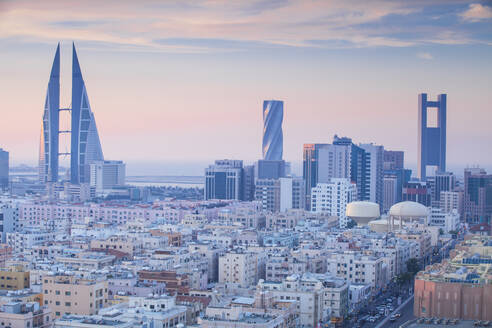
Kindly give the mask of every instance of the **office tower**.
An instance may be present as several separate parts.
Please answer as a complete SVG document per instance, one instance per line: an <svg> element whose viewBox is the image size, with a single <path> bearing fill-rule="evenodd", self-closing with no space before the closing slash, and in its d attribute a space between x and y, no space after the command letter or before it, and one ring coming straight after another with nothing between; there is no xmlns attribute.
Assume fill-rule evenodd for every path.
<svg viewBox="0 0 492 328"><path fill-rule="evenodd" d="M89 173L88 175L89 164L93 161L103 161L104 159L94 116L89 103L86 87L83 79L75 47L73 44L72 81L72 107L71 114L72 118L71 131L71 183L75 184L89 182Z"/></svg>
<svg viewBox="0 0 492 328"><path fill-rule="evenodd" d="M259 179L277 179L286 176L286 166L284 160L259 160L257 163L257 172L256 177Z"/></svg>
<svg viewBox="0 0 492 328"><path fill-rule="evenodd" d="M243 175L242 179L243 185L243 193L242 191L244 201L250 201L254 200L255 186L255 166L253 165L248 165L243 167Z"/></svg>
<svg viewBox="0 0 492 328"><path fill-rule="evenodd" d="M205 200L212 199L237 200L241 200L243 188L242 182L243 172L243 160L230 160L226 159L224 160L216 160L214 165L210 165L205 171L205 191L204 198Z"/></svg>
<svg viewBox="0 0 492 328"><path fill-rule="evenodd" d="M440 196L442 191L450 191L454 190L456 183L456 179L453 173L449 172L436 172L435 176L431 177L427 177L431 187L431 192L432 200L433 207L439 207L440 201Z"/></svg>
<svg viewBox="0 0 492 328"><path fill-rule="evenodd" d="M59 155L69 155L59 153L59 133L71 133L70 170L70 180L71 184L89 183L89 164L94 161L100 161L104 160L94 115L90 106L75 47L73 44L72 71L72 108L60 108L60 48L58 44L50 76L44 110L41 136L39 166L39 177L41 182L58 182L58 171ZM59 111L71 111L71 131L59 131Z"/></svg>
<svg viewBox="0 0 492 328"><path fill-rule="evenodd" d="M121 161L95 161L89 164L90 180L90 186L95 188L96 193L101 193L105 190L111 189L115 187L121 187L125 185L125 176L126 165Z"/></svg>
<svg viewBox="0 0 492 328"><path fill-rule="evenodd" d="M289 209L303 209L305 200L304 189L304 180L299 178L285 177L287 178L271 179L257 179L255 187L255 200L260 202L263 210L271 212L284 212Z"/></svg>
<svg viewBox="0 0 492 328"><path fill-rule="evenodd" d="M443 213L448 213L454 210L458 212L461 217L463 217L463 201L464 195L463 191L441 191L440 198L440 205L439 207Z"/></svg>
<svg viewBox="0 0 492 328"><path fill-rule="evenodd" d="M305 189L307 210L310 208L311 194L311 189L319 183L328 183L333 178L351 178L351 146L344 144L305 144L303 151L303 177L306 184Z"/></svg>
<svg viewBox="0 0 492 328"><path fill-rule="evenodd" d="M444 172L446 171L446 94L440 94L437 101L427 101L427 94L423 93L419 95L418 113L419 117L418 136L418 176L422 181L426 181L426 170L427 166L437 166L437 171ZM435 126L429 126L428 121L428 108L436 108L437 112L437 121Z"/></svg>
<svg viewBox="0 0 492 328"><path fill-rule="evenodd" d="M391 207L393 205L398 202L398 179L396 175L392 174L385 173L383 179L383 204L382 206L383 212L387 212Z"/></svg>
<svg viewBox="0 0 492 328"><path fill-rule="evenodd" d="M264 124L263 133L262 151L264 160L282 160L283 152L283 134L282 130L283 112L283 101L272 100L268 100L263 102L263 120Z"/></svg>
<svg viewBox="0 0 492 328"><path fill-rule="evenodd" d="M19 208L15 205L13 206L4 204L0 204L0 239L2 243L6 243L6 239L7 233L11 233L15 231L19 228Z"/></svg>
<svg viewBox="0 0 492 328"><path fill-rule="evenodd" d="M431 191L429 186L427 182L415 181L409 181L403 189L402 201L411 201L419 203L427 207L431 207Z"/></svg>
<svg viewBox="0 0 492 328"><path fill-rule="evenodd" d="M389 210L390 207L394 204L402 201L403 187L407 184L411 177L411 170L407 169L395 169L391 170L383 170L383 185L384 183L383 192L383 211ZM390 183L394 178L396 183L394 193L394 195L392 189L392 184ZM390 192L390 195L387 195L387 192ZM393 202L393 204L390 203Z"/></svg>
<svg viewBox="0 0 492 328"><path fill-rule="evenodd" d="M466 168L464 171L464 217L466 222L474 224L481 223L490 223L492 216L492 174L487 174L485 170L480 168Z"/></svg>
<svg viewBox="0 0 492 328"><path fill-rule="evenodd" d="M0 190L5 189L7 189L9 184L9 152L6 151L1 148L0 149Z"/></svg>
<svg viewBox="0 0 492 328"><path fill-rule="evenodd" d="M402 151L396 151L384 150L383 161L383 169L386 170L390 170L403 169L404 167L404 152Z"/></svg>
<svg viewBox="0 0 492 328"><path fill-rule="evenodd" d="M312 189L311 198L311 212L316 213L321 213L333 216L337 216L339 219L339 225L342 227L346 227L347 222L346 209L347 204L353 201L357 200L357 190L355 184L351 183L349 179L345 178L333 178L327 183L319 183Z"/></svg>
<svg viewBox="0 0 492 328"><path fill-rule="evenodd" d="M42 183L58 181L59 145L59 118L60 82L60 46L58 43L50 75L44 108L39 151L39 179Z"/></svg>
<svg viewBox="0 0 492 328"><path fill-rule="evenodd" d="M384 150L383 146L376 145L372 144L359 144L359 147L365 151L365 179L363 179L364 187L364 194L359 195L359 199L374 202L382 206L383 200L383 156Z"/></svg>

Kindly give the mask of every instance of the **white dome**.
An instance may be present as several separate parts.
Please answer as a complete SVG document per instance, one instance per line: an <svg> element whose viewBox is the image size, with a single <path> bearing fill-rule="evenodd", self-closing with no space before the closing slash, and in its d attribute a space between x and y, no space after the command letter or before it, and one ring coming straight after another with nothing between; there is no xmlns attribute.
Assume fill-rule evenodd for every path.
<svg viewBox="0 0 492 328"><path fill-rule="evenodd" d="M375 203L366 201L355 201L347 204L346 209L346 216L352 219L359 225L367 225L369 221L379 218L380 214L379 205Z"/></svg>
<svg viewBox="0 0 492 328"><path fill-rule="evenodd" d="M380 214L379 205L375 203L366 201L355 201L347 204L346 209L346 216L353 218L379 218Z"/></svg>
<svg viewBox="0 0 492 328"><path fill-rule="evenodd" d="M416 218L427 217L429 213L427 207L419 203L410 201L405 201L393 205L389 211L389 216L402 217L403 219L408 218Z"/></svg>

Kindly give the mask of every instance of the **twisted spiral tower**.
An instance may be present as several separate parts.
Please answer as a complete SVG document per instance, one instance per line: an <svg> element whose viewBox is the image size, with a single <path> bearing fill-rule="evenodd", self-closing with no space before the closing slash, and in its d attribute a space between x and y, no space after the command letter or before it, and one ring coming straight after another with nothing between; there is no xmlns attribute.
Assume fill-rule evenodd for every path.
<svg viewBox="0 0 492 328"><path fill-rule="evenodd" d="M282 160L283 152L283 134L282 130L283 112L283 101L273 100L266 100L263 104L263 120L264 124L263 133L262 151L264 160Z"/></svg>

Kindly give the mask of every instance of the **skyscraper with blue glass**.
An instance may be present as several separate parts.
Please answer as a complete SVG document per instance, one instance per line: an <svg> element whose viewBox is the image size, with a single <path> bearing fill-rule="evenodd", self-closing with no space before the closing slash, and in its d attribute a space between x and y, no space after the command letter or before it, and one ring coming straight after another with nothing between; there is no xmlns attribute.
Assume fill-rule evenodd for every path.
<svg viewBox="0 0 492 328"><path fill-rule="evenodd" d="M283 152L283 134L282 130L283 112L283 101L273 100L266 100L263 104L263 123L264 121L262 148L263 159L269 161L278 161L282 160Z"/></svg>
<svg viewBox="0 0 492 328"><path fill-rule="evenodd" d="M75 47L73 44L72 71L72 108L60 108L60 46L58 45L52 67L44 109L40 148L39 167L39 178L41 182L58 182L59 148L59 136L61 132L71 132L70 171L70 182L76 184L89 182L89 166L91 162L104 160L94 115L90 106ZM59 131L59 113L62 109L71 111L71 131Z"/></svg>

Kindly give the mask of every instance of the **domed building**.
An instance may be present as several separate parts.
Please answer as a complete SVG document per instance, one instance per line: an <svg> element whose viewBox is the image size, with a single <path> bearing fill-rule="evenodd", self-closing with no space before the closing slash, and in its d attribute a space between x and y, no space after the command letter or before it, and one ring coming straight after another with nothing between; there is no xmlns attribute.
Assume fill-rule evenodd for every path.
<svg viewBox="0 0 492 328"><path fill-rule="evenodd" d="M380 209L378 204L372 202L366 201L356 201L349 203L346 207L346 214L347 218L353 219L359 226L366 225L371 221L378 219L380 216Z"/></svg>
<svg viewBox="0 0 492 328"><path fill-rule="evenodd" d="M421 204L416 202L410 201L405 201L394 204L390 209L388 213L389 218L388 223L391 225L389 230L393 230L394 226L395 219L399 222L401 230L403 226L403 222L409 222L420 221L422 218L427 224L429 216L429 212L428 208Z"/></svg>

